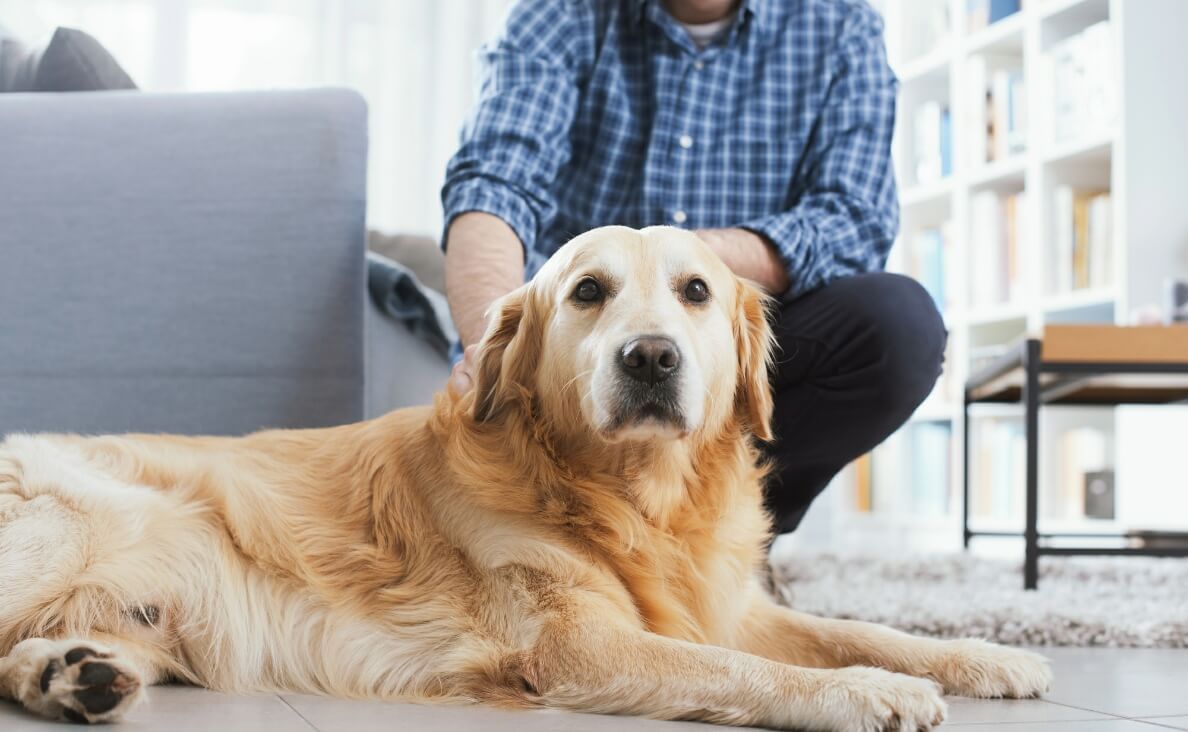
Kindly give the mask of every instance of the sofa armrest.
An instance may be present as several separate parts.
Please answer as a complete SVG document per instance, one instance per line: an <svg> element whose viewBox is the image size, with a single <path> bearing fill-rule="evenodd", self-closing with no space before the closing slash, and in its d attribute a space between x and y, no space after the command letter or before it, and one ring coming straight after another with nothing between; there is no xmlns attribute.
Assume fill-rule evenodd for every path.
<svg viewBox="0 0 1188 732"><path fill-rule="evenodd" d="M431 404L435 393L444 388L450 371L450 363L430 345L411 332L407 326L384 313L369 296L366 311L367 322L366 417L372 418L403 407Z"/></svg>
<svg viewBox="0 0 1188 732"><path fill-rule="evenodd" d="M363 416L366 109L359 95L341 89L312 91L218 94L144 94L132 92L0 95L0 270L0 432L50 430L88 432L149 431L236 434L260 428L320 426L355 421Z"/></svg>

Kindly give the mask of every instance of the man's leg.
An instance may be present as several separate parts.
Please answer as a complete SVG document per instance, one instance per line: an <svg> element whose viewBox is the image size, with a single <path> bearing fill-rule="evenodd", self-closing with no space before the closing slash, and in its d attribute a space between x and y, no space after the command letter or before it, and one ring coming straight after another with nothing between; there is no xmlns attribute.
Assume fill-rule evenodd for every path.
<svg viewBox="0 0 1188 732"><path fill-rule="evenodd" d="M779 534L795 530L811 502L845 465L875 447L903 424L932 389L941 371L947 337L942 319L928 293L911 278L885 273L870 273L839 280L781 306L774 327L778 345L773 376L775 440L767 449L776 466L767 486L767 503L774 516Z"/></svg>

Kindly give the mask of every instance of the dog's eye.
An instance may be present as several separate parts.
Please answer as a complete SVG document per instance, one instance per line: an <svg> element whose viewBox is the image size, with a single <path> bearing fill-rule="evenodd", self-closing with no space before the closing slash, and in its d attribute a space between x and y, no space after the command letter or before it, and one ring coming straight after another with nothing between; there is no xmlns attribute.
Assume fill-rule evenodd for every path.
<svg viewBox="0 0 1188 732"><path fill-rule="evenodd" d="M705 302L709 297L709 291L705 282L698 278L694 278L685 285L684 294L685 299L689 301L698 303Z"/></svg>
<svg viewBox="0 0 1188 732"><path fill-rule="evenodd" d="M578 284L574 292L574 298L580 302L585 303L594 303L603 299L603 290L598 281L590 277L584 277Z"/></svg>

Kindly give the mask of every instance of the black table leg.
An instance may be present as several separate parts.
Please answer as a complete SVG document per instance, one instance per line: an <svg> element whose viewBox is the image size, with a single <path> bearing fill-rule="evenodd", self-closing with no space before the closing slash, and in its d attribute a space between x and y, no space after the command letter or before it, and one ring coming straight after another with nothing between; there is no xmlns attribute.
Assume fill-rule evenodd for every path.
<svg viewBox="0 0 1188 732"><path fill-rule="evenodd" d="M1036 590L1038 582L1038 458L1040 390L1039 374L1041 358L1041 342L1030 338L1024 345L1023 364L1025 379L1022 395L1025 413L1026 464L1025 542L1024 573L1024 587L1028 590Z"/></svg>
<svg viewBox="0 0 1188 732"><path fill-rule="evenodd" d="M968 549L971 541L970 514L971 487L970 482L970 448L971 442L970 427L971 423L970 416L970 400L968 391L965 391L963 399L962 454L962 483L963 487L962 516L963 546Z"/></svg>

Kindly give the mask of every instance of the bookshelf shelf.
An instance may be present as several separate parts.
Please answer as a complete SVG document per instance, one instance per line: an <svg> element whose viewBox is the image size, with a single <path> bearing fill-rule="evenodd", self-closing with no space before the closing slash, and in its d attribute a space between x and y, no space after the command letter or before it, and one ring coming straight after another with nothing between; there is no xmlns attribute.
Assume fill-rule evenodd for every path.
<svg viewBox="0 0 1188 732"><path fill-rule="evenodd" d="M1009 321L1023 321L1027 319L1029 312L1026 305L1019 303L1008 303L995 305L979 306L969 311L966 321L972 328L983 325L994 325Z"/></svg>
<svg viewBox="0 0 1188 732"><path fill-rule="evenodd" d="M1188 209L1182 195L1188 188L1188 146L1168 142L1183 139L1183 120L1188 118L1188 95L1169 93L1167 83L1174 69L1188 68L1187 0L1023 0L1019 11L986 25L1010 0L883 0L888 57L902 80L894 148L897 178L901 183L902 230L887 266L917 277L943 303L949 337L945 378L903 429L874 451L865 468L844 472L831 511L840 533L857 536L870 534L918 545L960 547L962 418L961 389L971 371L1019 341L1053 323L1123 323L1158 298L1169 275L1187 276ZM1041 486L1057 483L1065 436L1087 430L1122 440L1121 419L1114 411L1082 408L1052 411L1041 429L1041 457ZM971 412L970 430L1000 430L996 442L971 434L974 444L1009 451L990 460L1010 466L1024 412L1017 405L976 405ZM1067 500L1057 512L1043 493L1040 511L1051 510L1042 526L1083 532L1112 530L1107 522L1052 523L1078 504ZM1022 475L1004 482L1023 496ZM947 488L935 482L946 471L953 477ZM1118 496L1127 493L1120 463ZM946 434L952 450L937 448Z"/></svg>
<svg viewBox="0 0 1188 732"><path fill-rule="evenodd" d="M1058 24L1068 27L1084 27L1101 20L1109 19L1109 12L1110 0L1049 0L1045 4L1041 4L1038 8L1040 20L1046 25L1053 25Z"/></svg>
<svg viewBox="0 0 1188 732"><path fill-rule="evenodd" d="M969 187L974 190L1017 190L1023 188L1026 170L1028 161L1024 155L1017 155L1010 158L986 164L971 174L968 180Z"/></svg>
<svg viewBox="0 0 1188 732"><path fill-rule="evenodd" d="M1111 160L1115 135L1112 131L1107 131L1076 140L1058 144L1046 151L1043 157L1043 162L1048 165L1053 165L1107 163Z"/></svg>
<svg viewBox="0 0 1188 732"><path fill-rule="evenodd" d="M919 57L904 63L896 70L902 84L907 85L914 84L918 82L943 82L947 76L952 62L953 52L951 44L945 43Z"/></svg>
<svg viewBox="0 0 1188 732"><path fill-rule="evenodd" d="M1023 419L1023 410L1020 405L1008 403L977 403L970 406L970 415L972 419L984 418L985 419Z"/></svg>
<svg viewBox="0 0 1188 732"><path fill-rule="evenodd" d="M902 191L900 198L902 208L933 207L949 203L954 188L952 177L947 177L933 182L912 186Z"/></svg>
<svg viewBox="0 0 1188 732"><path fill-rule="evenodd" d="M1074 310L1091 309L1097 309L1103 307L1113 307L1117 298L1116 290L1112 288L1105 288L1101 289L1085 289L1057 295L1049 295L1043 299L1041 307L1045 313L1056 313Z"/></svg>
<svg viewBox="0 0 1188 732"><path fill-rule="evenodd" d="M910 418L911 422L918 423L924 422L933 423L948 423L954 420L956 412L956 407L948 404L941 404L931 405L924 403Z"/></svg>
<svg viewBox="0 0 1188 732"><path fill-rule="evenodd" d="M988 53L1017 54L1022 52L1024 43L1024 28L1026 17L1024 12L1019 12L1006 18L974 32L965 37L964 49L967 54Z"/></svg>

